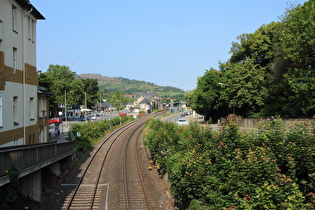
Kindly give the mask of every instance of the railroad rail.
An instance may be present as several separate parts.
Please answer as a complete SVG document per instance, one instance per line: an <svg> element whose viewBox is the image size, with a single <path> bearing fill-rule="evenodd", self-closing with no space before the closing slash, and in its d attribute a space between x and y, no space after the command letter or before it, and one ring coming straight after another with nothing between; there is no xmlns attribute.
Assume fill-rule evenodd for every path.
<svg viewBox="0 0 315 210"><path fill-rule="evenodd" d="M109 209L109 205L111 208L138 209L153 209L152 204L154 204L152 197L148 192L141 170L137 148L138 137L146 121L151 118L166 113L162 111L145 116L127 124L114 131L105 138L103 140L95 150L81 176L78 182L74 184L71 192L65 202L63 209ZM113 199L108 199L111 194Z"/></svg>
<svg viewBox="0 0 315 210"><path fill-rule="evenodd" d="M142 129L142 125L135 129L129 137L125 148L124 157L124 182L125 186L126 208L129 209L152 209L152 207L149 195L145 185L144 179L142 175L138 154L137 145L137 140L140 133Z"/></svg>

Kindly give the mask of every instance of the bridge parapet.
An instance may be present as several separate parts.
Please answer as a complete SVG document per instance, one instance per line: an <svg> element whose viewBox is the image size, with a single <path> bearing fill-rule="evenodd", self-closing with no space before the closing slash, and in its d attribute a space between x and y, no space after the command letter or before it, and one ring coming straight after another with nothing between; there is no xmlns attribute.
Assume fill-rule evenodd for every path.
<svg viewBox="0 0 315 210"><path fill-rule="evenodd" d="M67 142L57 143L58 142L50 143L44 143L40 144L26 145L14 147L0 148L0 187L10 182L6 174L6 170L14 168L20 172L20 178L60 160L67 157L75 155L76 151L76 141L71 141Z"/></svg>

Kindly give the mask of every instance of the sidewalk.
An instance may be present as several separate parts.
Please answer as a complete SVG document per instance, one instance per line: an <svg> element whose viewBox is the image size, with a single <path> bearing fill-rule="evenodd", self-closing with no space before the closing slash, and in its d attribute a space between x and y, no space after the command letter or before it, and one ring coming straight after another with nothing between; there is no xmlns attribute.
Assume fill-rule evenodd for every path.
<svg viewBox="0 0 315 210"><path fill-rule="evenodd" d="M69 127L69 122L63 122L63 123L59 125L60 129L60 134L59 138L55 136L54 127L54 125L52 125L52 129L50 131L50 136L49 140L50 142L54 142L57 141L57 143L66 142L68 142L67 138L69 129L70 125Z"/></svg>
<svg viewBox="0 0 315 210"><path fill-rule="evenodd" d="M54 134L51 135L49 140L50 142L54 142L57 141L57 143L66 142L68 142L68 140L66 139L68 135L68 133L67 133L63 132L65 133L60 133L60 134L59 138L54 136L56 135Z"/></svg>

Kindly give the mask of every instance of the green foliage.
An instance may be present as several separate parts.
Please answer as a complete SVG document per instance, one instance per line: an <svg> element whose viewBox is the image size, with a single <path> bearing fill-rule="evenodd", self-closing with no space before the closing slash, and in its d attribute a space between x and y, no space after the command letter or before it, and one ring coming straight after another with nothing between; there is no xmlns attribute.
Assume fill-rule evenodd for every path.
<svg viewBox="0 0 315 210"><path fill-rule="evenodd" d="M192 93L186 95L190 105L200 114L213 117L224 116L231 112L244 116L255 116L278 115L291 117L302 116L312 116L315 112L315 58L314 54L315 48L315 0L310 0L305 3L287 11L281 22L273 22L262 26L253 33L243 34L237 37L238 42L233 42L230 52L231 56L228 61L220 64L220 74L214 74L214 69L207 70L203 76L199 78L197 88ZM218 82L223 83L222 89L220 92L217 86Z"/></svg>
<svg viewBox="0 0 315 210"><path fill-rule="evenodd" d="M314 56L315 42L315 27L314 23L315 15L315 0L309 0L303 5L289 11L283 21L283 29L279 44L283 51L282 56L285 61L290 64L288 67L286 72L284 72L282 84L286 87L282 95L289 95L288 104L285 108L289 109L296 115L310 115L315 113L315 103L314 99L315 95L315 76L314 72L315 60Z"/></svg>
<svg viewBox="0 0 315 210"><path fill-rule="evenodd" d="M221 72L211 68L211 69L206 71L205 75L199 78L198 77L197 89L193 90L191 94L186 94L186 99L188 99L190 106L198 113L206 116L207 120L210 117L217 119L220 115L217 114L222 114L224 113L227 114L227 112L221 112L227 108L227 93L223 89L220 84L220 83L224 82L221 77ZM222 111L218 113L218 110Z"/></svg>
<svg viewBox="0 0 315 210"><path fill-rule="evenodd" d="M252 112L254 113L259 111L265 104L265 99L268 94L268 84L266 67L262 67L255 63L254 59L247 58L249 59L244 60L243 63L231 64L229 71L231 71L228 75L228 85L231 88L225 91L229 91L229 107L235 107L237 115L247 115Z"/></svg>
<svg viewBox="0 0 315 210"><path fill-rule="evenodd" d="M151 120L146 124L147 134L145 143L156 163L160 165L162 172L168 172L172 193L178 205L190 209L301 209L314 208L313 203L315 196L313 188L315 179L314 151L315 141L313 134L314 130L314 124L308 125L296 125L286 133L281 119L267 122L255 133L240 131L235 122L235 118L232 114L227 120L222 130L216 131L200 127L194 124L188 127L182 127L172 123L168 123L157 120Z"/></svg>
<svg viewBox="0 0 315 210"><path fill-rule="evenodd" d="M118 108L118 110L123 109L123 104L125 104L129 101L128 100L127 98L123 96L122 92L117 91L112 93L109 99L109 103Z"/></svg>
<svg viewBox="0 0 315 210"><path fill-rule="evenodd" d="M82 124L73 124L71 128L72 131L76 137L76 140L77 150L79 154L83 154L88 151L91 150L94 145L98 142L99 138L103 137L106 133L115 127L135 119L131 116L120 116L122 117L117 117L107 120L98 121L94 122L89 122ZM80 136L77 136L78 132L80 133Z"/></svg>
<svg viewBox="0 0 315 210"><path fill-rule="evenodd" d="M84 85L84 91L86 95L87 107L89 108L96 103L99 103L99 97L98 90L99 92L98 81L95 79L83 79L82 81Z"/></svg>
<svg viewBox="0 0 315 210"><path fill-rule="evenodd" d="M75 78L75 74L66 66L54 65L49 65L47 72L43 73L39 77L39 84L46 87L49 91L54 94L49 98L49 104L51 105L51 109L55 112L57 111L59 105L66 103L68 106L72 106L80 104L83 104L84 94L83 84L81 80Z"/></svg>
<svg viewBox="0 0 315 210"><path fill-rule="evenodd" d="M6 202L8 202L8 204L13 203L15 202L18 197L18 189L19 177L20 173L17 169L11 168L13 169L6 170L6 174L10 181L10 182L7 189L7 197Z"/></svg>

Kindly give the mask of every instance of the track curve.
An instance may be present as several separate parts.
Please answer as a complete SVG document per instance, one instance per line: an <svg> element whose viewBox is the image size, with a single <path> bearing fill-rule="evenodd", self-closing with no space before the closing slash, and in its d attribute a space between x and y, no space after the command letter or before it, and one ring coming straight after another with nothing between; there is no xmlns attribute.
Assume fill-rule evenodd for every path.
<svg viewBox="0 0 315 210"><path fill-rule="evenodd" d="M151 191L148 177L141 174L148 173L139 159L138 154L139 146L138 137L146 121L151 118L159 115L163 115L166 112L157 112L143 117L131 122L112 132L99 143L88 163L78 182L74 185L72 193L66 199L63 209L166 209L161 206L161 198L156 197L159 196Z"/></svg>

